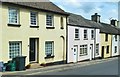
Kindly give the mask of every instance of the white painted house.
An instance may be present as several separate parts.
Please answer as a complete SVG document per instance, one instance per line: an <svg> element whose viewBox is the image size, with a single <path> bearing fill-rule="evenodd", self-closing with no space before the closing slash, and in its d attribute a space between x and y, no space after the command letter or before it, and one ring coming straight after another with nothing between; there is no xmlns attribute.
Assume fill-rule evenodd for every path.
<svg viewBox="0 0 120 77"><path fill-rule="evenodd" d="M95 23L86 19L79 15L71 14L70 15L68 18L68 47L67 52L68 50L67 55L67 63L76 62L86 60L91 60L93 59L101 56L99 51L100 45L100 33L99 35L100 30L95 28L92 24L94 23L95 26Z"/></svg>
<svg viewBox="0 0 120 77"><path fill-rule="evenodd" d="M115 36L115 34L113 35L112 36L112 52L111 56L118 56L120 52L120 35L119 31L120 31L118 24L118 21L113 19L111 21L111 25L113 25L118 31Z"/></svg>

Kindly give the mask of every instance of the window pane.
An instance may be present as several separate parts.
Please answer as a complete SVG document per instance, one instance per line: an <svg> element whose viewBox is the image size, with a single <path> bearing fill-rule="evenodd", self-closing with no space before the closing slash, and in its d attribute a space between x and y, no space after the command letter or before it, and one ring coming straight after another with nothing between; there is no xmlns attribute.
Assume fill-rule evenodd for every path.
<svg viewBox="0 0 120 77"><path fill-rule="evenodd" d="M16 57L17 56L21 56L21 55L20 52L21 54L20 48L21 48L20 44L21 46L20 42L9 42L9 57L12 58Z"/></svg>
<svg viewBox="0 0 120 77"><path fill-rule="evenodd" d="M36 12L32 12L30 13L31 21L31 25L37 25L37 13Z"/></svg>
<svg viewBox="0 0 120 77"><path fill-rule="evenodd" d="M9 23L13 23L17 24L18 22L18 10L13 8L9 8Z"/></svg>
<svg viewBox="0 0 120 77"><path fill-rule="evenodd" d="M47 57L48 55L51 56L53 55L53 42L45 42L45 53Z"/></svg>
<svg viewBox="0 0 120 77"><path fill-rule="evenodd" d="M46 15L46 25L49 26L53 26L53 23L52 25L53 21L53 16L51 15Z"/></svg>

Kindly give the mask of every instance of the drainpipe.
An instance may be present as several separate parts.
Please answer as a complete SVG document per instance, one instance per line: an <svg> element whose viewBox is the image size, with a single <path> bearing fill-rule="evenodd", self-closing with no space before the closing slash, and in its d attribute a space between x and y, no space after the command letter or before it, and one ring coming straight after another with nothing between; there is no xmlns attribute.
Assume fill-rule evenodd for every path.
<svg viewBox="0 0 120 77"><path fill-rule="evenodd" d="M95 60L96 48L96 28L94 28L94 58Z"/></svg>
<svg viewBox="0 0 120 77"><path fill-rule="evenodd" d="M68 61L68 22L69 24L68 15L66 18L66 65Z"/></svg>

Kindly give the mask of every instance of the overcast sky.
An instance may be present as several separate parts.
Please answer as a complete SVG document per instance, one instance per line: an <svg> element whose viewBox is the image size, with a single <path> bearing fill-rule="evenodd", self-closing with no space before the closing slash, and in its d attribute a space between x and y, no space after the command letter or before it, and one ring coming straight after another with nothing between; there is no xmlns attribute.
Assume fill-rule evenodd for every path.
<svg viewBox="0 0 120 77"><path fill-rule="evenodd" d="M95 14L93 13L99 13L97 14L101 15L101 22L109 23L111 22L109 22L111 18L114 19L118 19L118 0L49 0L51 1L61 8L67 12L69 12L81 15L86 18L89 19L91 19L91 15Z"/></svg>

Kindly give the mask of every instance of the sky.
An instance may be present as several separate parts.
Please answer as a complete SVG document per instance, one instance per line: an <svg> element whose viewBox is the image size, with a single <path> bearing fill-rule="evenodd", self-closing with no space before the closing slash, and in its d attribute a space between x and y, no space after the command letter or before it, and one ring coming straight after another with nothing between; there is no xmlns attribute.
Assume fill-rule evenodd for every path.
<svg viewBox="0 0 120 77"><path fill-rule="evenodd" d="M111 18L112 19L117 19L118 21L118 0L49 0L51 1L59 7L65 11L68 12L80 15L87 19L91 19L91 15L94 15L94 13L99 13L97 14L101 15L101 19L100 17L101 22L110 23Z"/></svg>

